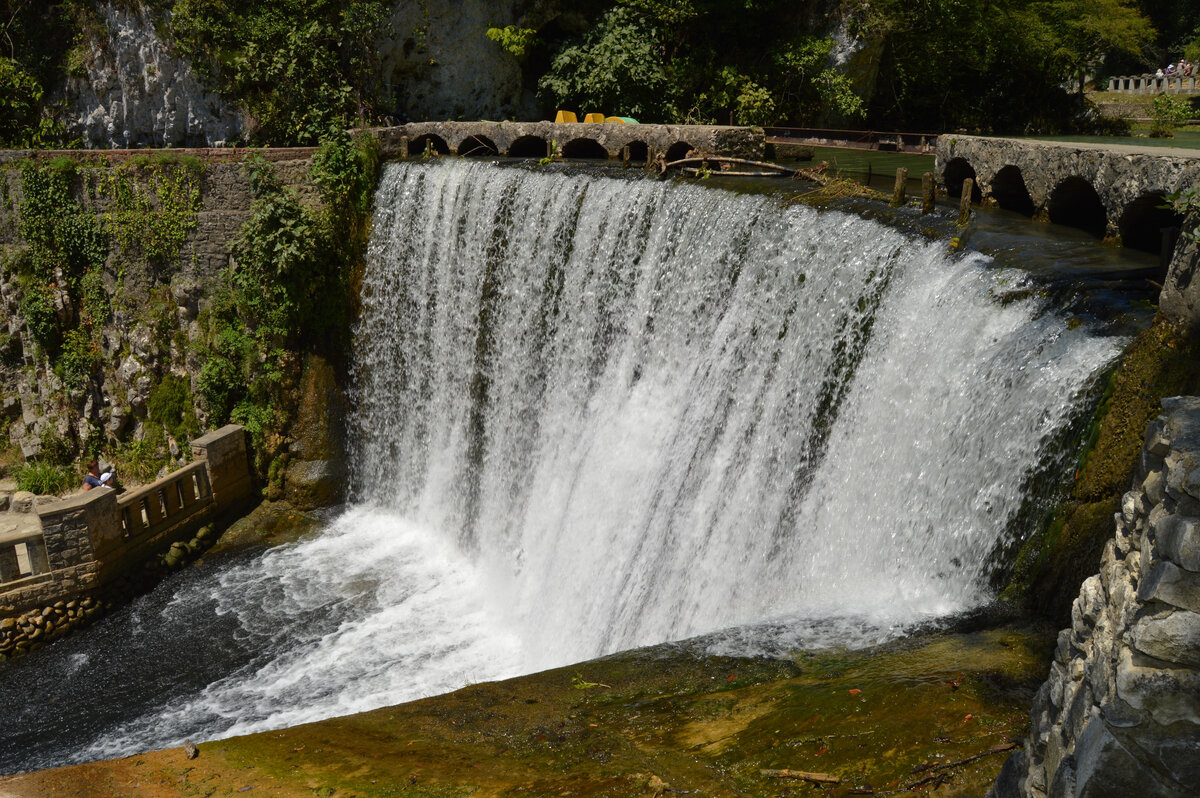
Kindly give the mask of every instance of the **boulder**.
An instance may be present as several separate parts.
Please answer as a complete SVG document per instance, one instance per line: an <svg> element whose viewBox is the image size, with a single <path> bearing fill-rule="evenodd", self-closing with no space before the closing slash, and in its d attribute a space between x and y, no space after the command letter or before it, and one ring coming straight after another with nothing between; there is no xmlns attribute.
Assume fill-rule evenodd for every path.
<svg viewBox="0 0 1200 798"><path fill-rule="evenodd" d="M288 465L284 479L284 489L286 500L298 509L304 510L336 504L344 500L347 483L347 477L344 461L338 460L317 460L313 461L293 461Z"/></svg>
<svg viewBox="0 0 1200 798"><path fill-rule="evenodd" d="M1137 796L1141 798L1170 798L1181 795L1178 784L1172 785L1143 763L1135 753L1141 753L1138 747L1127 745L1097 716L1083 730L1075 747L1074 798L1110 798L1114 796Z"/></svg>
<svg viewBox="0 0 1200 798"><path fill-rule="evenodd" d="M1183 517L1172 515L1165 515L1157 520L1153 525L1155 536L1155 552L1161 557L1169 560L1190 571L1200 572L1200 518Z"/></svg>
<svg viewBox="0 0 1200 798"><path fill-rule="evenodd" d="M1138 600L1144 603L1157 601L1194 612L1200 612L1200 574L1184 570L1169 561L1160 560L1154 563L1149 575L1140 585L1137 594Z"/></svg>
<svg viewBox="0 0 1200 798"><path fill-rule="evenodd" d="M10 508L11 512L26 513L32 512L34 506L35 496L32 492L26 491L17 491L12 497L10 504Z"/></svg>
<svg viewBox="0 0 1200 798"><path fill-rule="evenodd" d="M1144 617L1137 621L1130 631L1130 640L1139 651L1162 661L1200 668L1200 614L1184 610L1178 610L1150 617Z"/></svg>

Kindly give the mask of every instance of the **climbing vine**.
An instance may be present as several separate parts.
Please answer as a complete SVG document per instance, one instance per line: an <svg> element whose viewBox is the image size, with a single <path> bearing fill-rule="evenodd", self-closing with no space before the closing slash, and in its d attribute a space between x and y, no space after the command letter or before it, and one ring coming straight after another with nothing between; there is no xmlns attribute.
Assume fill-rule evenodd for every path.
<svg viewBox="0 0 1200 798"><path fill-rule="evenodd" d="M377 141L367 136L356 142L340 130L325 137L310 172L323 198L321 206L307 205L293 189L283 184L265 160L248 165L254 197L250 216L232 245L233 262L223 275L223 284L201 319L205 334L201 348L204 359L197 387L214 424L232 420L245 425L251 436L259 472L266 473L282 448L284 432L294 412L302 351L322 350L339 357L348 343L352 277L365 249L371 197L379 162Z"/></svg>
<svg viewBox="0 0 1200 798"><path fill-rule="evenodd" d="M190 231L196 226L198 213L201 207L200 187L203 165L199 159L189 156L159 155L131 160L120 168L110 170L101 177L97 194L111 203L109 209L103 213L102 218L123 264L143 260L156 270L176 261Z"/></svg>

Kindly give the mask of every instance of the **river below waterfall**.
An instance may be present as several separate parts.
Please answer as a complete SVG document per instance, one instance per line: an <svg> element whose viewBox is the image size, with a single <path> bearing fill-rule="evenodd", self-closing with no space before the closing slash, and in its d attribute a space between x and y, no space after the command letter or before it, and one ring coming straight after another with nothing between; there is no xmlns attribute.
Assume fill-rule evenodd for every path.
<svg viewBox="0 0 1200 798"><path fill-rule="evenodd" d="M214 559L172 577L132 605L23 659L0 665L0 772L20 771L271 729L377 707L640 646L691 638L711 653L769 655L800 647L865 646L988 602L996 572L1070 467L1069 435L1094 397L1097 377L1122 349L1147 288L1118 277L1152 262L999 217L981 217L972 243L988 252L947 255L946 239L927 240L919 218L900 211L888 222L780 203L779 197L595 173L452 161L387 165L379 188L354 356L353 501L318 534L267 551Z"/></svg>

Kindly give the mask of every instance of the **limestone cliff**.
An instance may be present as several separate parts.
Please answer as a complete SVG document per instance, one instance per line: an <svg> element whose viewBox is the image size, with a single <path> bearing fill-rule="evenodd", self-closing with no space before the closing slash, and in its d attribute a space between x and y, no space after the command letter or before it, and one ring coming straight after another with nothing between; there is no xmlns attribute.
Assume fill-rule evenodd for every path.
<svg viewBox="0 0 1200 798"><path fill-rule="evenodd" d="M68 130L90 148L113 148L203 146L237 138L241 127L240 113L215 94L204 88L188 62L174 56L158 34L151 14L141 5L130 11L129 5L110 2L101 3L99 12L104 24L104 35L93 41L81 74L69 77L61 95L68 108Z"/></svg>

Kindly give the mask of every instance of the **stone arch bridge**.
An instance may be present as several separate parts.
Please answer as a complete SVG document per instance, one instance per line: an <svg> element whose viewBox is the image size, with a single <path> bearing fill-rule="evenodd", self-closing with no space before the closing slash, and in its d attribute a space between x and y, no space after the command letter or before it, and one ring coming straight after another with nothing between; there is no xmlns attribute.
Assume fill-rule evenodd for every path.
<svg viewBox="0 0 1200 798"><path fill-rule="evenodd" d="M1167 195L1189 186L1200 186L1200 151L1164 147L1108 145L944 135L937 142L936 175L951 196L961 197L964 180L974 179L973 199L1030 216L1080 228L1099 238L1119 239L1127 246L1158 254L1173 240L1173 232L1183 223L1178 213L1162 207Z"/></svg>
<svg viewBox="0 0 1200 798"><path fill-rule="evenodd" d="M556 155L569 159L616 159L633 162L646 162L661 152L668 161L684 157L691 150L733 157L762 158L765 147L765 136L761 128L714 126L601 123L505 122L417 122L400 126L377 129L385 157L409 157L430 153L485 157L494 156L538 158Z"/></svg>

